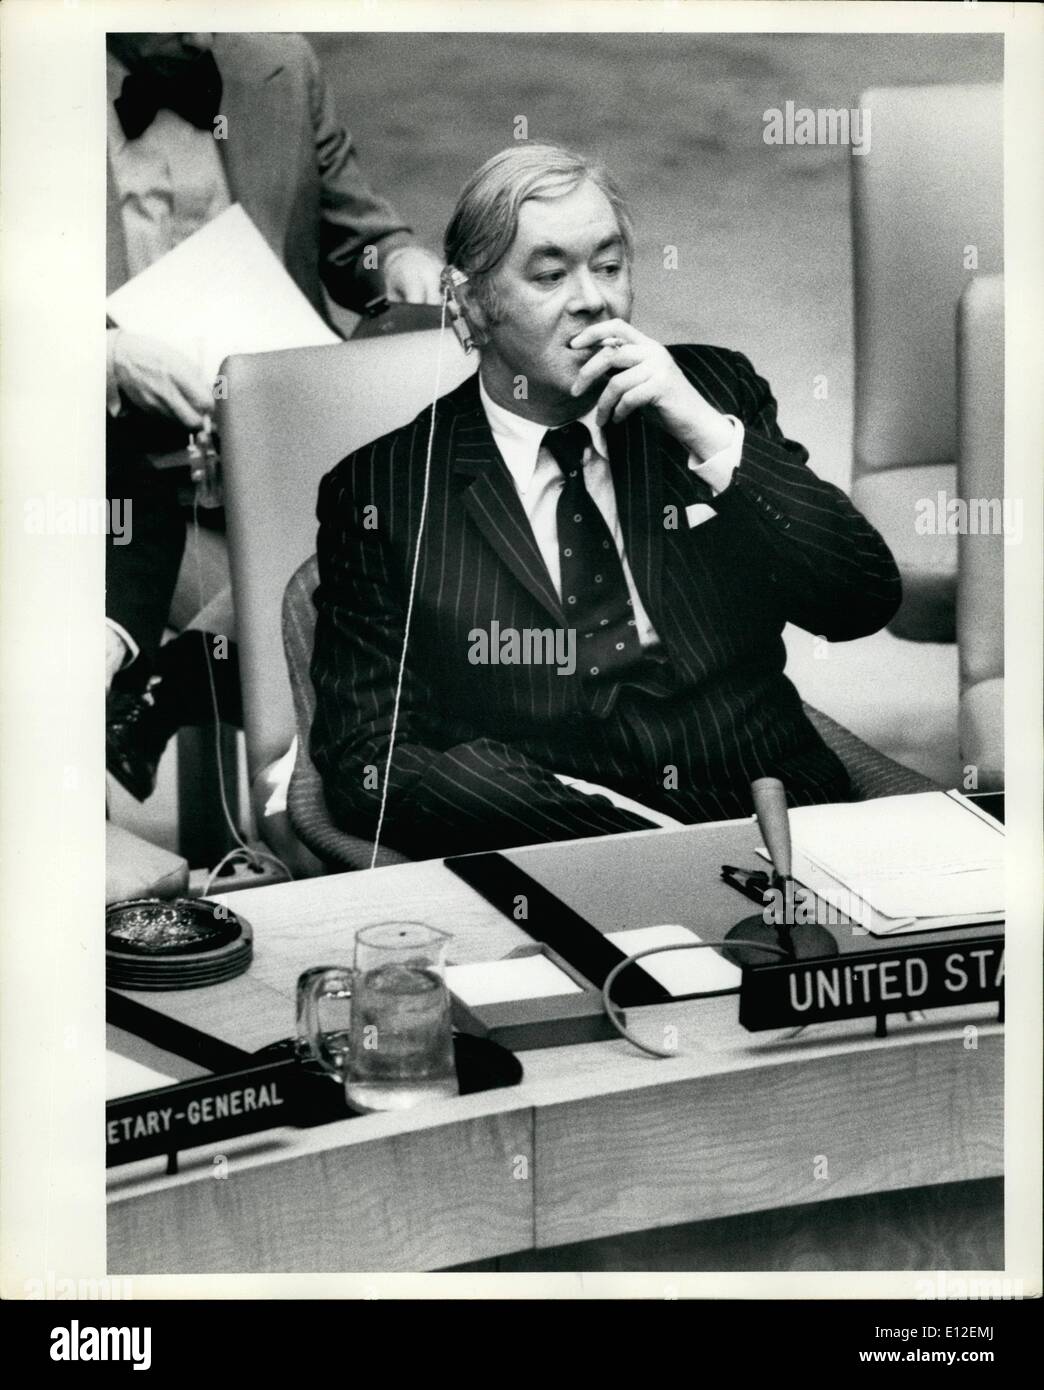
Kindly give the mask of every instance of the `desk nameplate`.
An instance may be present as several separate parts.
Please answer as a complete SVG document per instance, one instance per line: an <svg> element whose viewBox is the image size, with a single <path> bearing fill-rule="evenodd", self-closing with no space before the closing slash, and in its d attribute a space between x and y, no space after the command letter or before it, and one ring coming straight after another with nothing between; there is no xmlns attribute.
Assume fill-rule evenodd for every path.
<svg viewBox="0 0 1044 1390"><path fill-rule="evenodd" d="M217 1076L202 1078L110 1101L106 1104L106 1166L109 1167L285 1125L306 1126L350 1117L343 1091L335 1079L308 1072L291 1057Z"/></svg>
<svg viewBox="0 0 1044 1390"><path fill-rule="evenodd" d="M893 943L893 949L745 968L740 989L739 1021L747 1030L756 1031L863 1017L882 1017L889 1013L995 1002L1003 1008L1004 986L1004 937L998 935L957 942L948 940L925 944Z"/></svg>

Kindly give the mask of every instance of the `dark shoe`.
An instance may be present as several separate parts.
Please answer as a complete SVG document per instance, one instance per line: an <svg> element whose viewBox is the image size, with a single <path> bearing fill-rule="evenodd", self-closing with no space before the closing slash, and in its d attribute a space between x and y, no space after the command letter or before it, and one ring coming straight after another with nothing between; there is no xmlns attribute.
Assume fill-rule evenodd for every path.
<svg viewBox="0 0 1044 1390"><path fill-rule="evenodd" d="M158 764L171 732L157 720L153 699L148 691L143 694L128 694L109 690L106 700L106 768L126 790L139 801L144 802L155 789Z"/></svg>

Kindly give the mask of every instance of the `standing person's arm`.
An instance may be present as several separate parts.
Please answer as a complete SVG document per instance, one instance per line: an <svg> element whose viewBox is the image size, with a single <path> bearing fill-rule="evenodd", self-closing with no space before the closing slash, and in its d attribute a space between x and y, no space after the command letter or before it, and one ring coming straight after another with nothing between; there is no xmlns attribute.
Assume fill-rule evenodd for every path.
<svg viewBox="0 0 1044 1390"><path fill-rule="evenodd" d="M372 190L361 169L351 136L339 120L314 51L305 43L308 67L309 97L317 166L321 187L320 272L328 292L337 303L359 312L368 300L384 293L391 301L438 303L439 299L438 277L442 261L414 242L410 228L389 200Z"/></svg>

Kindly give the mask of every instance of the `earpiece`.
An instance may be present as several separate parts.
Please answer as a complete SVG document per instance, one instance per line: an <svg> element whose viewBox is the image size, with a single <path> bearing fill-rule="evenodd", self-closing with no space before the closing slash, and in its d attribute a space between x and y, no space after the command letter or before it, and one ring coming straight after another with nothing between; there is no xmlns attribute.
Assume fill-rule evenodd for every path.
<svg viewBox="0 0 1044 1390"><path fill-rule="evenodd" d="M441 273L440 282L444 289L452 298L457 287L467 284L469 278L466 273L451 265L445 265Z"/></svg>
<svg viewBox="0 0 1044 1390"><path fill-rule="evenodd" d="M446 303L449 310L452 328L465 353L469 355L475 348L475 341L456 295L456 289L468 282L468 275L453 266L447 265L441 273L440 282Z"/></svg>

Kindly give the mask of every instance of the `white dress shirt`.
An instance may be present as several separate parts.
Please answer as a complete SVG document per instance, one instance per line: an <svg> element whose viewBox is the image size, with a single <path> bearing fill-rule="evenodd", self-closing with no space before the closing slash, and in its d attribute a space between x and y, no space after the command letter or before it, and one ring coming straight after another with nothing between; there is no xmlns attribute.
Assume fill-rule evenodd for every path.
<svg viewBox="0 0 1044 1390"><path fill-rule="evenodd" d="M496 443L515 484L538 547L559 598L561 594L560 559L557 531L557 501L565 481L558 463L542 443L548 427L525 418L494 402L479 376L480 397ZM591 440L584 454L584 479L586 488L606 522L620 556L640 642L646 648L658 645L659 639L637 590L625 552L604 431L595 421L597 406L578 419L587 427ZM743 425L736 417L728 416L735 430L731 443L701 464L690 456L689 467L708 484L715 495L727 488L742 451Z"/></svg>
<svg viewBox="0 0 1044 1390"><path fill-rule="evenodd" d="M160 109L147 129L135 140L126 139L114 107L128 70L112 53L107 54L108 125L107 134L108 155L119 198L129 274L132 278L230 206L230 193L214 131L198 128L170 109Z"/></svg>
<svg viewBox="0 0 1044 1390"><path fill-rule="evenodd" d="M160 109L146 131L131 141L124 134L114 107L129 70L111 53L107 53L107 147L109 163L119 202L128 273L132 279L231 205L230 193L218 146L211 131L198 129L171 109ZM110 414L118 414L121 404L116 384L114 358L117 328L107 332L107 403Z"/></svg>

